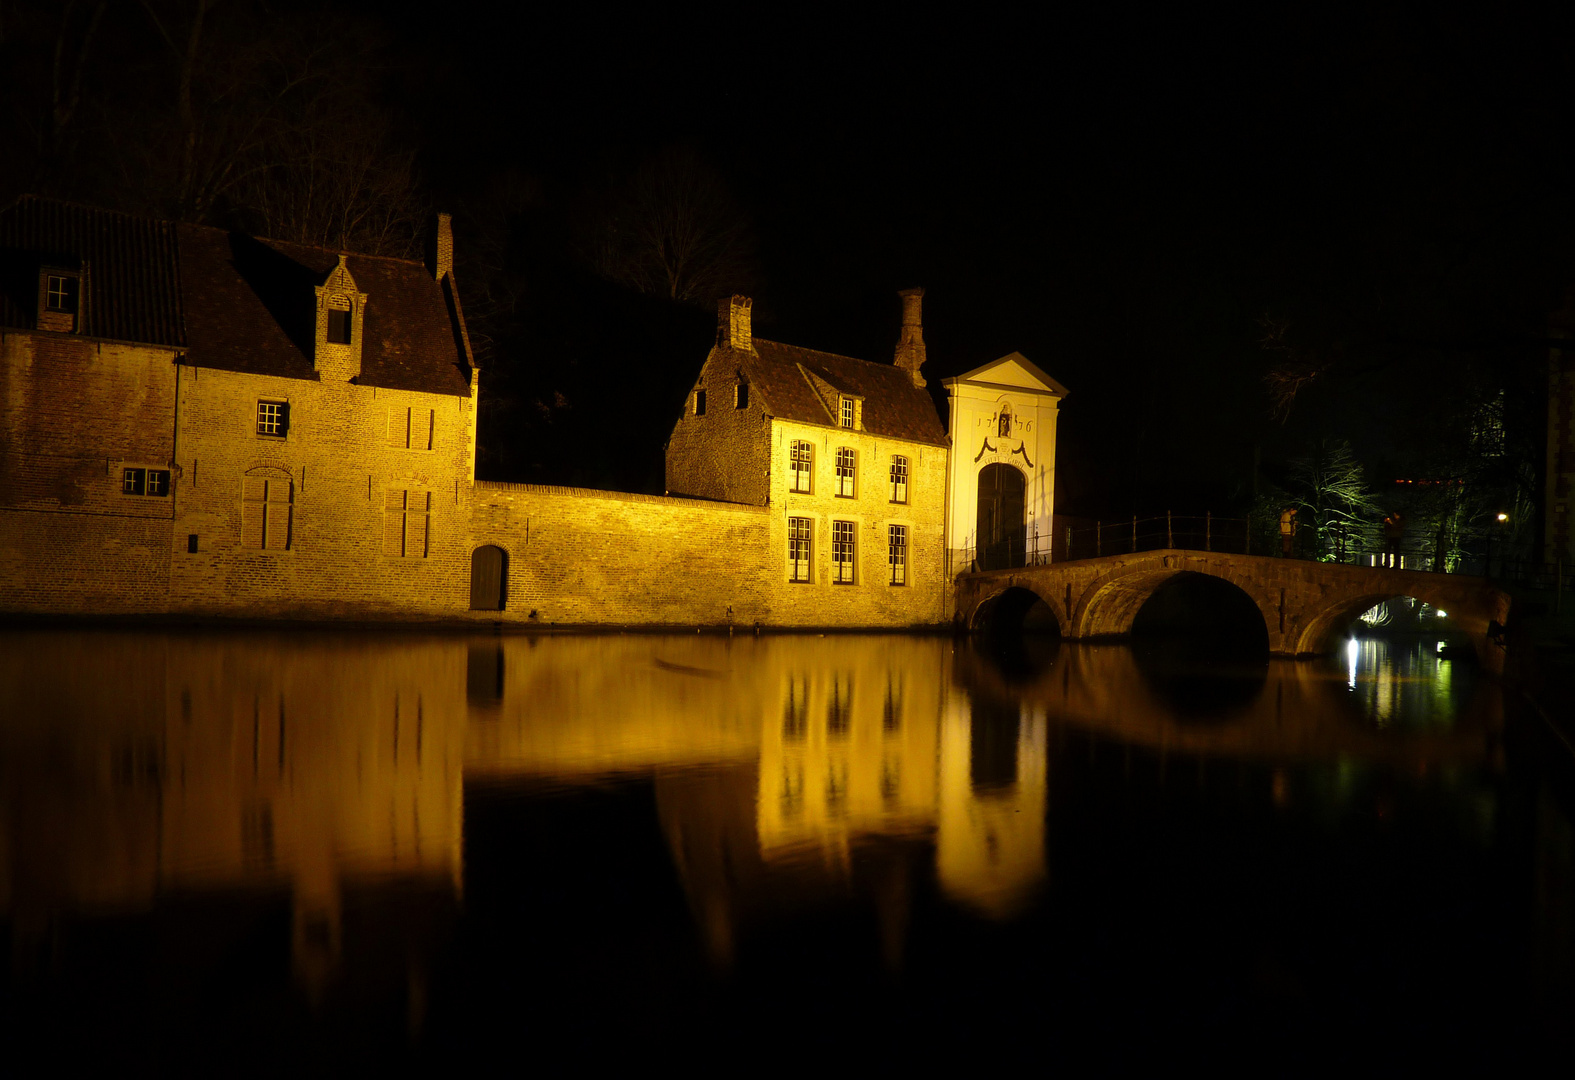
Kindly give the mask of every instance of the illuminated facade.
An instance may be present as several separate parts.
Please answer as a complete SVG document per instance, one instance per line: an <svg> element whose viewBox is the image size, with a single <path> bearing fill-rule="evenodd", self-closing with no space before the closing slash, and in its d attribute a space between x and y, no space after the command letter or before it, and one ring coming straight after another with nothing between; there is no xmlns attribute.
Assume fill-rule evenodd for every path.
<svg viewBox="0 0 1575 1080"><path fill-rule="evenodd" d="M754 338L747 297L722 301L718 336L667 446L665 497L475 480L478 379L455 281L451 227L442 214L427 263L319 249L27 197L0 211L0 612L487 623L888 628L939 626L951 618L951 575L986 506L979 477L1012 477L1013 508L989 502L993 530L1015 521L1011 552L1049 533L1058 386L1016 354L948 383L955 430L966 430L971 464L959 464L925 386L920 289L903 292L903 324L892 363L873 363ZM971 444L985 418L995 425L978 457Z"/></svg>

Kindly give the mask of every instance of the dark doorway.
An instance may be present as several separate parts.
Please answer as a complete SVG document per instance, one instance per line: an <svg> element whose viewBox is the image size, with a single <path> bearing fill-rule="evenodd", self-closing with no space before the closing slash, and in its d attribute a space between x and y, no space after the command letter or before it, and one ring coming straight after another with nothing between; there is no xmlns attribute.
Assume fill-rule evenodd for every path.
<svg viewBox="0 0 1575 1080"><path fill-rule="evenodd" d="M997 463L986 466L979 474L977 522L977 560L980 571L1024 566L1025 562L1025 478L1021 471L1010 465Z"/></svg>
<svg viewBox="0 0 1575 1080"><path fill-rule="evenodd" d="M503 610L506 598L506 554L501 548L489 545L476 549L472 557L470 610Z"/></svg>

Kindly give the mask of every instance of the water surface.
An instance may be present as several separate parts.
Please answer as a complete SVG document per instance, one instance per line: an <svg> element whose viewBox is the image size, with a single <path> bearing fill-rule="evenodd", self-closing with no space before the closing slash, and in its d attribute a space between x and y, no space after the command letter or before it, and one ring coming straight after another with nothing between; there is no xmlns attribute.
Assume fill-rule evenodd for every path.
<svg viewBox="0 0 1575 1080"><path fill-rule="evenodd" d="M1229 1059L1265 1066L1513 1060L1562 1039L1575 966L1575 861L1564 767L1491 681L1427 643L1365 642L1322 662L1205 662L1186 650L880 636L575 636L478 638L296 632L193 634L59 631L0 634L0 904L11 949L4 1018L13 1045L239 1072L513 1056L519 1068L626 1058L703 1063L990 1061L1009 1052L1049 1063Z"/></svg>

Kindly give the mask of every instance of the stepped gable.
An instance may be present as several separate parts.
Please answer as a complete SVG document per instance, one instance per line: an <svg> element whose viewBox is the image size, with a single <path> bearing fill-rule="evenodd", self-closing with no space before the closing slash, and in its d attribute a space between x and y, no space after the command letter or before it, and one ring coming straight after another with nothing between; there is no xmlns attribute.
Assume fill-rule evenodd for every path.
<svg viewBox="0 0 1575 1080"><path fill-rule="evenodd" d="M305 379L318 379L313 360L316 328L315 289L337 265L340 252L197 226L179 226L182 282L189 339L187 362L205 367ZM360 384L386 388L469 396L470 369L439 281L418 261L347 253L345 262L359 290L369 297L363 322Z"/></svg>
<svg viewBox="0 0 1575 1080"><path fill-rule="evenodd" d="M23 330L36 330L39 299L39 272L48 267L82 274L83 302L77 333L82 336L179 348L185 344L175 225L169 223L27 194L0 211L0 325Z"/></svg>
<svg viewBox="0 0 1575 1080"><path fill-rule="evenodd" d="M862 419L864 432L939 446L947 445L946 434L928 392L915 386L908 372L893 365L875 363L754 338L755 356L748 357L742 365L771 415L788 420L836 427L836 419L805 373L820 379L841 393L863 398Z"/></svg>

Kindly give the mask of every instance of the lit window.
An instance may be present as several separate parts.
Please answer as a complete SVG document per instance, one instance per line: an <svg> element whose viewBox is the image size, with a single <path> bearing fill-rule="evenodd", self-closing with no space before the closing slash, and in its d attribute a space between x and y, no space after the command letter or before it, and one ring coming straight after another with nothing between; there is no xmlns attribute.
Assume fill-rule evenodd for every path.
<svg viewBox="0 0 1575 1080"><path fill-rule="evenodd" d="M903 456L893 456L891 460L890 473L891 494L890 501L905 504L908 500L908 459Z"/></svg>
<svg viewBox="0 0 1575 1080"><path fill-rule="evenodd" d="M257 433L264 436L275 437L283 437L287 434L288 406L285 402L259 401L257 405Z"/></svg>
<svg viewBox="0 0 1575 1080"><path fill-rule="evenodd" d="M124 468L122 475L122 493L126 495L162 497L167 497L170 492L170 470L139 468Z"/></svg>
<svg viewBox="0 0 1575 1080"><path fill-rule="evenodd" d="M247 476L243 481L242 532L241 543L243 548L277 550L287 550L291 545L293 486L289 480Z"/></svg>
<svg viewBox="0 0 1575 1080"><path fill-rule="evenodd" d="M853 522L838 521L833 523L832 562L833 584L853 584L855 575L855 527Z"/></svg>
<svg viewBox="0 0 1575 1080"><path fill-rule="evenodd" d="M836 496L851 498L855 493L856 467L856 452L851 448L844 447L838 449L836 459Z"/></svg>
<svg viewBox="0 0 1575 1080"><path fill-rule="evenodd" d="M908 531L905 525L890 525L888 534L889 544L888 558L890 574L889 581L890 585L905 585L907 581L908 543Z"/></svg>
<svg viewBox="0 0 1575 1080"><path fill-rule="evenodd" d="M856 412L854 399L847 397L842 397L840 404L840 421L843 428L851 429L855 427L855 418Z"/></svg>
<svg viewBox="0 0 1575 1080"><path fill-rule="evenodd" d="M811 545L812 525L811 518L791 517L788 520L788 556L790 567L790 582L811 582Z"/></svg>
<svg viewBox="0 0 1575 1080"><path fill-rule="evenodd" d="M426 558L429 548L429 528L431 504L431 494L427 491L388 490L386 494L384 528L384 556L400 558Z"/></svg>
<svg viewBox="0 0 1575 1080"><path fill-rule="evenodd" d="M706 410L706 391L703 389L697 389L694 393L694 416L704 415Z"/></svg>
<svg viewBox="0 0 1575 1080"><path fill-rule="evenodd" d="M352 334L352 313L348 310L330 309L328 313L327 332L327 340L332 343L350 345Z"/></svg>
<svg viewBox="0 0 1575 1080"><path fill-rule="evenodd" d="M46 276L45 307L47 311L74 315L78 313L79 301L79 280L76 276L51 274Z"/></svg>
<svg viewBox="0 0 1575 1080"><path fill-rule="evenodd" d="M798 440L791 443L790 451L790 491L797 493L810 493L813 461L813 446L807 441Z"/></svg>
<svg viewBox="0 0 1575 1080"><path fill-rule="evenodd" d="M749 402L749 387L748 383L740 381L736 386L735 407L738 409L744 409L748 408Z"/></svg>

